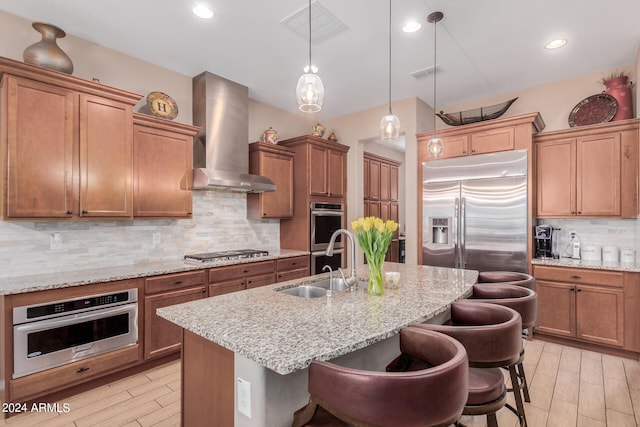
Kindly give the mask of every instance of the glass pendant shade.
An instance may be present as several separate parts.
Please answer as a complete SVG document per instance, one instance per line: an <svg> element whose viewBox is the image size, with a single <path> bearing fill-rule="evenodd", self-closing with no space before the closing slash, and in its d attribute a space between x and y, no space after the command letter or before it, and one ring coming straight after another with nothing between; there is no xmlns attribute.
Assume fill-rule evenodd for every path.
<svg viewBox="0 0 640 427"><path fill-rule="evenodd" d="M380 133L382 141L394 141L398 139L400 131L400 123L398 117L395 115L390 113L382 117L380 124Z"/></svg>
<svg viewBox="0 0 640 427"><path fill-rule="evenodd" d="M434 135L435 136L428 141L428 147L427 147L429 158L434 159L438 158L442 156L444 152L444 148L442 139Z"/></svg>
<svg viewBox="0 0 640 427"><path fill-rule="evenodd" d="M322 81L318 75L313 73L306 73L299 78L296 89L297 101L299 106L299 110L303 112L317 112L321 110L324 94L324 87Z"/></svg>

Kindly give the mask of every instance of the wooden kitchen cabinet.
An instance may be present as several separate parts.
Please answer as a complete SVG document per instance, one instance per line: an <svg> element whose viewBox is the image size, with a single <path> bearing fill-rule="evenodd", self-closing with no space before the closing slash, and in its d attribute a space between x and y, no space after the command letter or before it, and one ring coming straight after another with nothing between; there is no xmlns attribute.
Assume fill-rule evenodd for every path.
<svg viewBox="0 0 640 427"><path fill-rule="evenodd" d="M306 255L304 256L300 256L278 259L276 263L276 270L277 282L281 282L310 276L310 257Z"/></svg>
<svg viewBox="0 0 640 427"><path fill-rule="evenodd" d="M6 185L3 203L3 219L47 218L58 219L93 218L97 217L132 218L132 114L133 106L142 96L8 59L0 57L0 70L2 74L2 110L0 117L3 130L0 143L2 151L2 178Z"/></svg>
<svg viewBox="0 0 640 427"><path fill-rule="evenodd" d="M523 148L527 148L527 140L530 144L532 133L540 131L544 128L544 123L538 113L526 115L493 120L439 130L437 134L443 141L444 148L442 158L449 158L483 154ZM428 141L433 135L433 131L416 135L418 140L419 148L419 162L429 161L427 150Z"/></svg>
<svg viewBox="0 0 640 427"><path fill-rule="evenodd" d="M294 160L294 151L286 147L266 143L256 142L249 145L249 173L268 177L276 186L276 190L272 192L256 193L247 194L247 213L250 218L289 218L293 216L293 202L294 192L293 188Z"/></svg>
<svg viewBox="0 0 640 427"><path fill-rule="evenodd" d="M536 289L538 296L538 315L535 331L552 335L572 338L577 340L636 351L637 333L632 327L625 327L625 322L634 323L632 311L637 309L636 290L631 288L625 301L625 289L632 286L622 272L617 272L542 266L534 265L534 275L536 279Z"/></svg>
<svg viewBox="0 0 640 427"><path fill-rule="evenodd" d="M182 328L164 319L155 313L158 308L174 305L207 297L207 275L205 269L191 272L178 273L146 278L145 283L144 312L144 358L149 359L165 355L172 352L179 351L182 339Z"/></svg>
<svg viewBox="0 0 640 427"><path fill-rule="evenodd" d="M134 113L133 118L134 127L133 146L133 217L174 218L190 218L192 214L192 199L191 182L192 178L193 138L197 133L199 128L170 121L142 114Z"/></svg>
<svg viewBox="0 0 640 427"><path fill-rule="evenodd" d="M208 279L210 295L221 295L227 293L268 285L276 282L276 260L269 260L244 263L235 265L211 268L208 271Z"/></svg>
<svg viewBox="0 0 640 427"><path fill-rule="evenodd" d="M583 127L537 135L535 139L536 161L536 201L538 217L573 217L577 216L635 218L637 214L638 192L638 121L635 119L626 121Z"/></svg>

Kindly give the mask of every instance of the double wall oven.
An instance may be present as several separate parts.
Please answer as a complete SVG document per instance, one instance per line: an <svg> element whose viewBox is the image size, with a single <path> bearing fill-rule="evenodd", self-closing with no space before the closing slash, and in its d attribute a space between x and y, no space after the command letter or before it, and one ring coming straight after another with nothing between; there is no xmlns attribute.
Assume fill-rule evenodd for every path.
<svg viewBox="0 0 640 427"><path fill-rule="evenodd" d="M13 307L14 369L13 379L136 344L138 338L137 319L137 288L109 293L95 294L90 296L17 307Z"/></svg>
<svg viewBox="0 0 640 427"><path fill-rule="evenodd" d="M343 249L344 243L341 234L336 238L333 255L329 257L325 254L331 238L335 231L345 227L345 219L344 208L342 204L338 203L312 202L310 206L310 231L311 275L322 273L322 268L327 264L334 270L344 266L343 262Z"/></svg>

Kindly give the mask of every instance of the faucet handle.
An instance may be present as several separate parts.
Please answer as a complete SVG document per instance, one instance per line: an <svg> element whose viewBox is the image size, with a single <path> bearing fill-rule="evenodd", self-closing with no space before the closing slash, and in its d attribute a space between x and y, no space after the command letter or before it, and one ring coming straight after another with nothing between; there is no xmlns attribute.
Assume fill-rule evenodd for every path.
<svg viewBox="0 0 640 427"><path fill-rule="evenodd" d="M327 298L332 296L333 271L333 270L330 265L324 265L322 269L323 271L327 271L328 268L328 270L330 275L329 282L329 288L326 293Z"/></svg>

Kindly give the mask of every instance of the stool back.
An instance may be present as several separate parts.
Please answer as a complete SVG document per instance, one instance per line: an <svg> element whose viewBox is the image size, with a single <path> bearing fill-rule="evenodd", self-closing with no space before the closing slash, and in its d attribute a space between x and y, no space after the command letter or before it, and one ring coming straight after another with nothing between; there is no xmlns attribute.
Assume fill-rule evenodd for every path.
<svg viewBox="0 0 640 427"><path fill-rule="evenodd" d="M521 316L523 329L527 329L534 326L537 318L537 293L530 289L512 285L495 283L493 284L476 284L473 288L473 294L470 301L502 305L516 310Z"/></svg>

